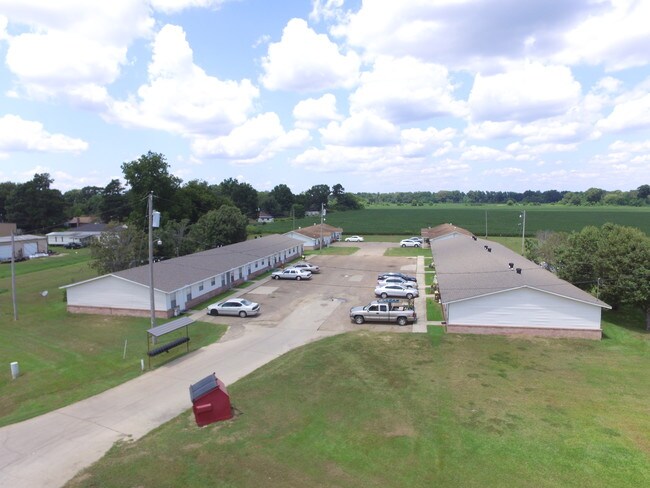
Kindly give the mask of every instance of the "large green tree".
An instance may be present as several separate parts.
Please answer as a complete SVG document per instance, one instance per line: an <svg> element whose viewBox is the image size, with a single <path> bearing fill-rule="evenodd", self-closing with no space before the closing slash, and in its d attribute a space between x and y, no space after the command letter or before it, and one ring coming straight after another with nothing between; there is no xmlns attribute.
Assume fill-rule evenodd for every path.
<svg viewBox="0 0 650 488"><path fill-rule="evenodd" d="M17 227L29 233L41 233L48 232L53 228L63 225L66 219L64 214L65 202L60 191L49 187L54 181L47 172L41 174L35 174L32 180L16 186L7 197L6 205L7 221L16 223Z"/></svg>
<svg viewBox="0 0 650 488"><path fill-rule="evenodd" d="M102 200L100 206L100 214L102 221L106 223L113 222L123 222L131 212L132 209L125 193L125 190L119 179L113 179L102 191Z"/></svg>
<svg viewBox="0 0 650 488"><path fill-rule="evenodd" d="M311 188L304 192L304 204L306 209L311 210L320 210L322 205L327 205L331 191L329 186L324 184L319 184L311 187Z"/></svg>
<svg viewBox="0 0 650 488"><path fill-rule="evenodd" d="M99 240L92 243L90 247L91 257L90 266L101 274L111 273L148 263L148 243L147 235L140 229L134 226L125 227L117 226L102 233Z"/></svg>
<svg viewBox="0 0 650 488"><path fill-rule="evenodd" d="M7 221L7 215L6 206L8 198L11 192L17 188L17 184L12 182L2 182L0 185L0 222L4 222Z"/></svg>
<svg viewBox="0 0 650 488"><path fill-rule="evenodd" d="M599 228L590 225L579 232L570 233L565 244L559 247L556 253L558 260L558 275L579 287L598 294L600 298L613 306L630 305L642 308L646 316L646 328L650 331L650 238L637 228L608 223Z"/></svg>
<svg viewBox="0 0 650 488"><path fill-rule="evenodd" d="M285 184L278 184L270 191L270 195L280 207L280 211L282 215L287 215L290 213L292 205L295 203L295 197L290 188Z"/></svg>
<svg viewBox="0 0 650 488"><path fill-rule="evenodd" d="M218 194L229 198L240 211L249 218L256 218L259 206L258 193L249 183L244 183L232 178L228 178L219 184L217 188Z"/></svg>
<svg viewBox="0 0 650 488"><path fill-rule="evenodd" d="M147 226L147 198L150 192L154 192L154 209L161 212L165 219L177 217L173 214L177 204L175 200L176 194L183 180L169 173L169 166L163 154L150 151L138 159L130 162L126 162L121 165L125 180L130 187L129 196L133 211L131 217L131 221L143 229Z"/></svg>
<svg viewBox="0 0 650 488"><path fill-rule="evenodd" d="M215 210L225 203L232 203L230 199L226 197L220 197L206 181L196 180L191 180L185 184L177 191L176 198L176 208L174 212L178 220L188 219L189 223L195 223L204 214L211 210Z"/></svg>
<svg viewBox="0 0 650 488"><path fill-rule="evenodd" d="M203 215L191 228L188 235L188 240L193 246L195 251L205 250L246 240L247 234L246 228L248 221L246 217L238 208L227 205L223 205L217 210L210 211Z"/></svg>

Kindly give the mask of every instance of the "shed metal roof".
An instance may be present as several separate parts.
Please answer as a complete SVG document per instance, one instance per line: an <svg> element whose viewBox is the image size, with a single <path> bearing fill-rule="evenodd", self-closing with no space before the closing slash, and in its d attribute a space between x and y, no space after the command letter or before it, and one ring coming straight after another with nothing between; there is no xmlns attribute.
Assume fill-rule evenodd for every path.
<svg viewBox="0 0 650 488"><path fill-rule="evenodd" d="M154 268L154 289L169 293L267 257L280 252L303 244L296 239L280 235L270 235L258 239L254 239L155 263ZM128 280L149 287L149 265L144 265L110 274L116 277Z"/></svg>
<svg viewBox="0 0 650 488"><path fill-rule="evenodd" d="M612 308L605 303L532 262L502 245L492 241L459 235L451 239L431 241L431 247L442 303L451 303L520 288L529 288L605 308ZM521 268L521 274L516 272L516 268ZM513 263L513 268L509 268L509 263Z"/></svg>

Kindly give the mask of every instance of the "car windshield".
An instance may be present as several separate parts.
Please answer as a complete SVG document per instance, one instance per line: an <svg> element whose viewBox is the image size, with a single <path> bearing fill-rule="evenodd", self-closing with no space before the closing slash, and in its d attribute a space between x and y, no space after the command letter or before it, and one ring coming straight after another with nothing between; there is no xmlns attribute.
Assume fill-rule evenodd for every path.
<svg viewBox="0 0 650 488"><path fill-rule="evenodd" d="M253 304L251 303L253 302L249 302L251 301L245 299L241 299L240 301L242 305L248 306Z"/></svg>

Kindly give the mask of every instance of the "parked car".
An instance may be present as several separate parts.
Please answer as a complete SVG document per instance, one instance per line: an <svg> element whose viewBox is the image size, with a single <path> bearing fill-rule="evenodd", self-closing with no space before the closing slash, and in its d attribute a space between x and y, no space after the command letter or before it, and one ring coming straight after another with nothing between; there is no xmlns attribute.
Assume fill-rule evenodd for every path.
<svg viewBox="0 0 650 488"><path fill-rule="evenodd" d="M405 298L410 299L418 297L419 293L417 289L395 284L390 284L382 286L377 286L375 289L375 295L382 298L392 297Z"/></svg>
<svg viewBox="0 0 650 488"><path fill-rule="evenodd" d="M405 247L416 247L418 248L422 246L422 244L420 241L409 239L404 239L400 241L400 246L404 248Z"/></svg>
<svg viewBox="0 0 650 488"><path fill-rule="evenodd" d="M352 236L345 238L345 242L364 242L364 238L361 236L353 235L355 236Z"/></svg>
<svg viewBox="0 0 650 488"><path fill-rule="evenodd" d="M387 272L383 273L380 273L377 278L379 280L383 280L390 277L399 277L404 279L405 280L410 281L417 282L417 278L413 276L407 275L403 273L399 272Z"/></svg>
<svg viewBox="0 0 650 488"><path fill-rule="evenodd" d="M312 275L311 271L306 271L298 268L290 267L291 268L282 269L272 272L271 277L274 279L291 279L299 281L305 279L311 279Z"/></svg>
<svg viewBox="0 0 650 488"><path fill-rule="evenodd" d="M77 242L70 242L68 243L67 243L63 246L67 249L79 249L83 247L81 243Z"/></svg>
<svg viewBox="0 0 650 488"><path fill-rule="evenodd" d="M421 244L425 241L424 240L422 237L417 236L413 236L407 239L417 241Z"/></svg>
<svg viewBox="0 0 650 488"><path fill-rule="evenodd" d="M293 264L292 267L295 268L309 271L312 273L320 273L320 269L319 266L306 262L299 262L301 263Z"/></svg>
<svg viewBox="0 0 650 488"><path fill-rule="evenodd" d="M410 322L415 322L417 318L416 312L410 305L403 303L396 299L376 300L365 306L354 307L350 309L350 319L357 324L362 324L367 321L380 322L395 322L401 326L405 325Z"/></svg>
<svg viewBox="0 0 650 488"><path fill-rule="evenodd" d="M394 276L392 277L387 277L382 280L378 280L377 285L382 286L390 284L396 284L401 285L405 287L412 288L418 288L417 282L404 279L400 277Z"/></svg>
<svg viewBox="0 0 650 488"><path fill-rule="evenodd" d="M252 316L259 314L261 308L259 304L242 298L231 298L224 301L212 304L207 307L208 313L210 315L237 315L241 317Z"/></svg>

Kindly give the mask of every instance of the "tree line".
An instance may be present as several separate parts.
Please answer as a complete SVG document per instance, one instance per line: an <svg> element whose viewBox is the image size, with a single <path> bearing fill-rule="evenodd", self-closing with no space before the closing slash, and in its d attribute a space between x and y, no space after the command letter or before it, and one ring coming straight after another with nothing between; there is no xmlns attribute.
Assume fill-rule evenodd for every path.
<svg viewBox="0 0 650 488"><path fill-rule="evenodd" d="M597 188L591 188L583 192L561 191L556 190L538 191L528 190L523 192L471 190L467 192L442 190L436 192L418 191L420 192L358 193L354 194L363 202L371 205L396 204L418 206L443 203L481 204L556 204L580 206L609 205L636 206L642 206L650 204L650 185L644 184L634 190L626 191L617 190L609 191Z"/></svg>

